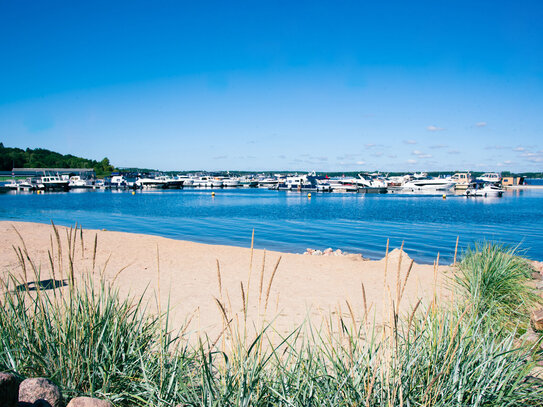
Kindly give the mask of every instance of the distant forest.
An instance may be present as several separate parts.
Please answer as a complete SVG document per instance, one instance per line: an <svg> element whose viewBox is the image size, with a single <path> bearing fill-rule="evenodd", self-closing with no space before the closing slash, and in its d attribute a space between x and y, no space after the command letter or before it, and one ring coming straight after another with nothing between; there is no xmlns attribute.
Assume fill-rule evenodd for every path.
<svg viewBox="0 0 543 407"><path fill-rule="evenodd" d="M65 155L45 149L38 148L34 149L27 148L26 150L15 148L4 147L3 143L0 142L0 171L10 171L15 168L93 168L97 176L106 176L116 169L110 163L107 157L99 161L74 156L69 154Z"/></svg>

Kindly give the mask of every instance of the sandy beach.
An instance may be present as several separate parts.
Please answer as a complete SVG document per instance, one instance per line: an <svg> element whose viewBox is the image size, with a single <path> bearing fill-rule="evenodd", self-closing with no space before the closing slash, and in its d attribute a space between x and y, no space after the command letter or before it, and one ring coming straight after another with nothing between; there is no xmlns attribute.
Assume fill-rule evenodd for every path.
<svg viewBox="0 0 543 407"><path fill-rule="evenodd" d="M407 313L419 299L428 304L436 294L441 299L447 296L447 277L451 270L448 266L423 265L414 263L406 280L410 264L408 247L400 259L399 249L391 248L388 260L369 261L355 255L339 256L311 256L254 249L251 257L251 248L201 244L147 235L100 230L83 230L83 245L78 231L75 246L74 258L76 278L86 273L94 273L96 279L101 273L109 282L114 280L123 295L144 295L151 300L159 296L162 310L169 303L174 327L180 327L190 319L190 332L212 334L222 331L222 317L216 299L221 301L234 318L243 314L242 285L247 303L247 319L251 325L274 319L273 326L280 332L287 332L308 318L315 322L330 314L340 313L346 318L352 318L349 305L356 319L362 319L366 308L369 314L378 323L388 320L387 310L392 302L397 303L398 292L403 292L400 309ZM58 261L55 235L51 225L34 223L3 221L0 225L0 271L3 279L9 271L21 276L22 271L13 247L23 246L17 232L21 235L32 259L41 271L41 281L52 277L48 251L52 251L55 265ZM62 243L64 269L67 264L68 228L58 227ZM93 263L95 238L97 242L94 272ZM270 279L276 267L275 275L270 287ZM220 286L219 281L218 262L220 271Z"/></svg>

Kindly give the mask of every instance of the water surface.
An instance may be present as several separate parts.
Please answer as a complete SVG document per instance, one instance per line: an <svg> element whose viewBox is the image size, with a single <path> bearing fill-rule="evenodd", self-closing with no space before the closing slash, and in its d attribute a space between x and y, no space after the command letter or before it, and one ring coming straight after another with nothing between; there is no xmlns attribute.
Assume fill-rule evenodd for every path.
<svg viewBox="0 0 543 407"><path fill-rule="evenodd" d="M255 228L255 247L288 252L303 252L307 248L324 249L328 247L358 253L370 258L384 257L387 237L392 247L399 247L404 240L406 250L415 261L431 263L438 252L445 263L453 259L456 237L460 237L460 249L483 239L493 240L510 245L520 245L529 257L543 260L543 190L507 191L502 198L467 198L460 196L449 196L445 200L438 196L339 194L314 194L310 200L306 194L258 189L215 190L215 198L209 190L185 189L187 190L139 191L133 195L131 191L72 191L65 193L0 193L0 220L12 220L48 223L52 220L58 224L69 226L77 223L89 228L151 234L203 243L250 246L251 232Z"/></svg>

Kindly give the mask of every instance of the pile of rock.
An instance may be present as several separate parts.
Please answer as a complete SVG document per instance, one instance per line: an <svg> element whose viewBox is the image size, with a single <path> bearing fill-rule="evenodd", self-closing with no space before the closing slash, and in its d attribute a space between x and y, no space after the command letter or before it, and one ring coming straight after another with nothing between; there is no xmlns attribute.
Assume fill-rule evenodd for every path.
<svg viewBox="0 0 543 407"><path fill-rule="evenodd" d="M0 407L64 407L65 403L60 389L52 382L45 378L34 378L26 379L21 382L14 374L0 372ZM78 397L73 399L69 402L67 407L114 407L110 402L98 399L87 397Z"/></svg>
<svg viewBox="0 0 543 407"><path fill-rule="evenodd" d="M348 257L354 260L367 260L360 254L356 254L345 252L339 249L334 251L331 247L324 250L318 250L307 248L303 255L324 256L334 256L338 257L341 256Z"/></svg>
<svg viewBox="0 0 543 407"><path fill-rule="evenodd" d="M305 255L313 255L334 256L341 256L349 254L345 252L342 252L342 250L338 249L334 251L332 248L328 248L322 251L309 248L308 249L307 247L306 252L302 253Z"/></svg>

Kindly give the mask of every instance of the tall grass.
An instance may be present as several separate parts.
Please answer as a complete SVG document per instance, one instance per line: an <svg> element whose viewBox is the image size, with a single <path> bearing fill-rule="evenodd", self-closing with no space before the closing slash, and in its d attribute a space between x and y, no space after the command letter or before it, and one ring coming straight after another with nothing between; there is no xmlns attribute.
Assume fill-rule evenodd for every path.
<svg viewBox="0 0 543 407"><path fill-rule="evenodd" d="M532 267L526 259L518 254L516 248L510 248L490 242L485 242L467 250L458 266L458 271L455 275L455 281L465 299L476 313L489 315L493 318L499 318L503 321L507 320L514 324L527 321L531 308L540 303L541 299L529 283Z"/></svg>
<svg viewBox="0 0 543 407"><path fill-rule="evenodd" d="M398 307L391 306L389 322L382 326L372 324L366 310L360 319L348 303L349 313L330 315L321 328L307 323L278 341L272 325L265 322L252 332L243 324L246 311L234 312L225 300L216 299L224 319L224 329L219 338L199 338L196 345L191 345L181 330L173 332L169 324L168 310L154 317L147 308L143 296L129 299L120 296L117 289L103 279L95 282L90 274L80 277L74 261L64 262L67 285L54 284L47 290L40 288L40 272L24 245L19 251L22 268L29 267L23 278L17 278L13 272L3 279L0 309L0 370L8 370L23 376L46 376L58 383L69 397L82 394L108 398L120 406L173 406L179 404L194 406L503 406L540 405L543 401L543 383L538 380L526 380L534 365L532 349L517 347L515 330L500 331L486 316L468 309L433 303L427 306L419 304L407 315L401 314ZM278 262L272 270L266 291L261 270L259 302L266 303L272 281L278 267ZM72 252L75 236L68 234L70 242L64 254ZM246 308L249 300L248 290L241 289ZM56 276L61 274L56 261L51 257ZM217 263L217 273L221 293L220 267Z"/></svg>

